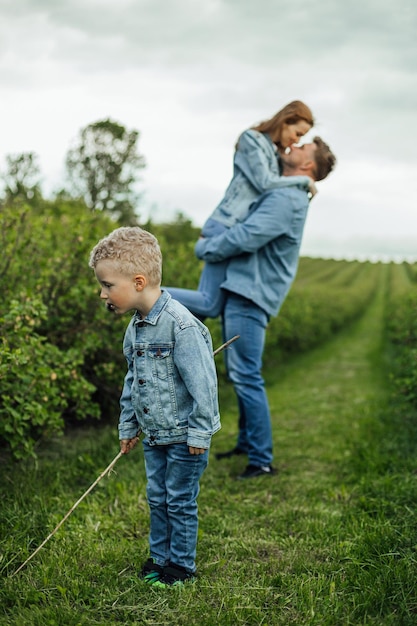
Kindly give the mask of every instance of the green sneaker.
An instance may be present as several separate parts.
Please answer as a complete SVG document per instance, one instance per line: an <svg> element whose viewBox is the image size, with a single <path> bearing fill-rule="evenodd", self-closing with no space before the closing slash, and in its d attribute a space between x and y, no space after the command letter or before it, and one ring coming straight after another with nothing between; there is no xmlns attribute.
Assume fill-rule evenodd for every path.
<svg viewBox="0 0 417 626"><path fill-rule="evenodd" d="M195 582L196 577L195 573L191 573L181 566L171 563L169 565L163 568L163 573L161 577L154 583L153 583L155 587L161 588L165 588L177 586L183 586L187 582Z"/></svg>
<svg viewBox="0 0 417 626"><path fill-rule="evenodd" d="M163 573L163 567L159 565L154 562L153 558L149 558L145 563L140 571L139 576L145 582L149 584L154 584L158 582Z"/></svg>

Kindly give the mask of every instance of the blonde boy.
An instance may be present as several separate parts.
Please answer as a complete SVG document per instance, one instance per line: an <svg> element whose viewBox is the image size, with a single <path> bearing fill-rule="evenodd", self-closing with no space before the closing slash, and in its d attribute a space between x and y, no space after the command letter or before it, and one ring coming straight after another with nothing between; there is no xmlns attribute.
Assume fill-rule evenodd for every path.
<svg viewBox="0 0 417 626"><path fill-rule="evenodd" d="M194 579L198 522L197 501L200 477L207 465L211 437L220 427L217 392L217 380L209 330L184 307L161 288L162 256L157 240L152 234L138 227L122 227L115 230L97 244L92 251L89 262L101 287L100 297L104 300L109 311L120 316L130 310L134 313L125 333L123 348L128 366L120 402L119 438L122 453L127 454L136 444L141 431L145 436L143 443L147 481L147 497L150 509L150 557L142 568L141 577L147 582L159 587L182 585L185 581Z"/></svg>

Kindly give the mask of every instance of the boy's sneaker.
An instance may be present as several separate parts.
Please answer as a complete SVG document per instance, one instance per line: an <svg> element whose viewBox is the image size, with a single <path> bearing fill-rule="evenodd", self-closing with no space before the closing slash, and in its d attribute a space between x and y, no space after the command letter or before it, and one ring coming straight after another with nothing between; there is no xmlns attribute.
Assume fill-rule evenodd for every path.
<svg viewBox="0 0 417 626"><path fill-rule="evenodd" d="M180 566L173 563L170 563L169 565L163 568L163 573L161 577L154 584L154 586L160 588L164 588L176 586L182 586L186 582L194 582L196 578L196 575L187 571L186 569Z"/></svg>
<svg viewBox="0 0 417 626"><path fill-rule="evenodd" d="M248 479L260 476L267 475L271 475L276 474L276 469L271 466L258 466L249 464L243 473L237 477L239 480Z"/></svg>
<svg viewBox="0 0 417 626"><path fill-rule="evenodd" d="M138 576L143 579L145 583L151 584L155 584L160 579L163 574L164 568L154 562L153 558L149 558L145 563L142 568Z"/></svg>

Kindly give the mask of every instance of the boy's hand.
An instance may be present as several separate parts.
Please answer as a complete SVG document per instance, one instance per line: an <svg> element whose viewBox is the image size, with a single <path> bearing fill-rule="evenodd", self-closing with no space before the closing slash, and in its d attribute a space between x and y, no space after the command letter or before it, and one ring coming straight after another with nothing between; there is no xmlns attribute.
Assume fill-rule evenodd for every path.
<svg viewBox="0 0 417 626"><path fill-rule="evenodd" d="M136 436L130 439L124 439L120 440L120 449L122 454L127 454L135 447L139 440L139 438L140 437Z"/></svg>
<svg viewBox="0 0 417 626"><path fill-rule="evenodd" d="M202 448L197 448L189 446L189 451L191 455L197 455L204 454L204 453L206 450Z"/></svg>

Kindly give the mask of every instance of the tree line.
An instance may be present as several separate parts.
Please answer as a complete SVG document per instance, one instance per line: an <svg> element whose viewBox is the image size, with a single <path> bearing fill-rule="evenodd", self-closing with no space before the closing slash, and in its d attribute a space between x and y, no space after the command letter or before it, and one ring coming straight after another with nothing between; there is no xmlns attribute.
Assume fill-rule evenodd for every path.
<svg viewBox="0 0 417 626"><path fill-rule="evenodd" d="M122 125L109 119L105 119L90 124L80 130L79 135L67 152L65 161L66 183L56 195L63 200L69 199L82 200L89 209L103 211L121 224L135 224L138 216L137 209L140 198L137 188L140 178L140 172L145 166L145 159L139 150L138 144L140 133L136 130L129 130ZM34 205L42 199L41 174L38 155L34 152L6 155L6 168L0 175L4 188L2 200L5 204L24 202Z"/></svg>

